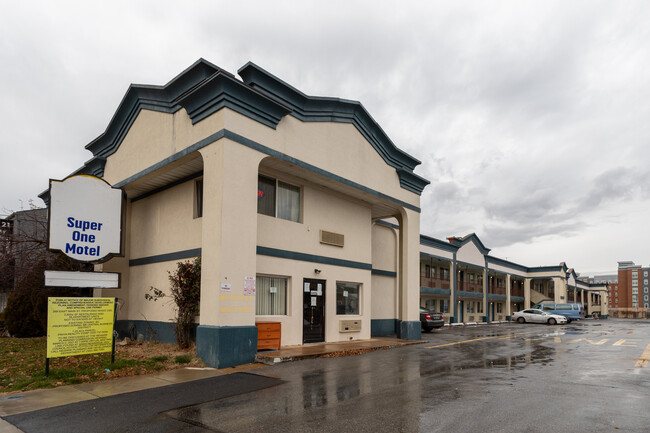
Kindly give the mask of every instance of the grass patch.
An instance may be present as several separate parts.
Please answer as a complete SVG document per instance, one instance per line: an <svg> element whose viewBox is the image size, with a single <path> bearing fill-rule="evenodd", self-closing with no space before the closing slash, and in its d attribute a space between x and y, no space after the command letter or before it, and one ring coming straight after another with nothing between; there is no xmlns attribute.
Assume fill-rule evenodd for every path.
<svg viewBox="0 0 650 433"><path fill-rule="evenodd" d="M50 375L45 377L46 337L39 338L0 338L0 394L5 393L97 381L118 377L131 376L178 368L189 363L199 366L204 365L193 356L173 345L154 343L135 344L117 347L115 362L111 364L111 353L106 353L57 358L50 359Z"/></svg>
<svg viewBox="0 0 650 433"><path fill-rule="evenodd" d="M192 359L193 358L189 355L178 355L180 356L176 356L174 360L176 364L185 364L189 363Z"/></svg>
<svg viewBox="0 0 650 433"><path fill-rule="evenodd" d="M168 360L170 358L167 356L157 356L150 358L151 361L156 362L164 362Z"/></svg>

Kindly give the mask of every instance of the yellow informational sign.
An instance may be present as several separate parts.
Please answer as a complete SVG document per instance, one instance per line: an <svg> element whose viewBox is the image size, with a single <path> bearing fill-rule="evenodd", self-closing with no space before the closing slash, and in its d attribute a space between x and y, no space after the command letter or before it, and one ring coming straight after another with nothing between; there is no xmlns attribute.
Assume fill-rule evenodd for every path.
<svg viewBox="0 0 650 433"><path fill-rule="evenodd" d="M115 302L115 298L74 298L66 297L56 298L51 296L48 300L47 349L47 358L59 357L106 352L112 352Z"/></svg>

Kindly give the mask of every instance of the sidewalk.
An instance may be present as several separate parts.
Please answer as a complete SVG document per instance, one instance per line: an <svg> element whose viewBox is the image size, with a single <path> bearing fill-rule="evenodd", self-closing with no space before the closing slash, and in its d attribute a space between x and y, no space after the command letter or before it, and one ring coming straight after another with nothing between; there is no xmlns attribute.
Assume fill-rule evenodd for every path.
<svg viewBox="0 0 650 433"><path fill-rule="evenodd" d="M324 356L346 356L359 354L374 350L386 349L425 342L419 340L413 341L390 338L375 338L368 340L318 344L290 347L275 351L257 353L256 363L221 369L207 368L187 368L166 371L162 373L119 378L110 380L29 391L18 393L0 395L0 416L2 417L110 396L186 382L222 375L265 368L267 364L273 365L279 362L293 361ZM0 433L19 433L22 431L0 418Z"/></svg>

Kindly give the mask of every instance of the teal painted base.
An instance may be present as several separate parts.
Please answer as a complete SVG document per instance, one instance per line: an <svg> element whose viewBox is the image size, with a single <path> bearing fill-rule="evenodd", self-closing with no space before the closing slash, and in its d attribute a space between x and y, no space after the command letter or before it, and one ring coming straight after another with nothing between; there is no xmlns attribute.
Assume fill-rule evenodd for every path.
<svg viewBox="0 0 650 433"><path fill-rule="evenodd" d="M456 317L453 316L449 318L449 322L450 324L457 323L457 321Z"/></svg>
<svg viewBox="0 0 650 433"><path fill-rule="evenodd" d="M219 327L215 326L200 325L197 327L196 340L196 345L197 357L201 358L206 365L216 368L224 368L254 362L255 356L257 352L257 339L258 331L256 326Z"/></svg>
<svg viewBox="0 0 650 433"><path fill-rule="evenodd" d="M422 326L420 321L400 321L398 331L398 338L408 340L421 340L421 326Z"/></svg>
<svg viewBox="0 0 650 433"><path fill-rule="evenodd" d="M371 337L384 336L393 336L397 334L397 329L399 325L399 320L395 319L371 319Z"/></svg>
<svg viewBox="0 0 650 433"><path fill-rule="evenodd" d="M484 322L488 322L488 316L482 316L482 321Z"/></svg>
<svg viewBox="0 0 650 433"><path fill-rule="evenodd" d="M505 320L506 318L506 321L510 322L509 321L511 320L511 316L506 316Z"/></svg>

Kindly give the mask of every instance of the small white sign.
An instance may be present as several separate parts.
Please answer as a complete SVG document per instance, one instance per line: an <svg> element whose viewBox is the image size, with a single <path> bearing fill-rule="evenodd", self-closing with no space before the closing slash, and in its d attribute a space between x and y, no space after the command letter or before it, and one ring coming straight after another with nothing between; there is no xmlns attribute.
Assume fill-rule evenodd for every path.
<svg viewBox="0 0 650 433"><path fill-rule="evenodd" d="M322 296L322 289L319 287L317 291L317 295L320 296Z"/></svg>
<svg viewBox="0 0 650 433"><path fill-rule="evenodd" d="M348 291L343 291L343 295L344 297L348 297L349 294Z"/></svg>
<svg viewBox="0 0 650 433"><path fill-rule="evenodd" d="M247 296L255 296L256 287L255 286L255 277L247 276L244 280L244 295Z"/></svg>
<svg viewBox="0 0 650 433"><path fill-rule="evenodd" d="M277 287L270 287L270 293L277 293Z"/></svg>
<svg viewBox="0 0 650 433"><path fill-rule="evenodd" d="M316 291L311 291L311 293L309 293L313 296L315 296L319 293Z"/></svg>
<svg viewBox="0 0 650 433"><path fill-rule="evenodd" d="M98 288L115 289L120 288L120 273L98 272L84 272L62 271L50 271L46 270L44 273L46 287L65 287L88 288Z"/></svg>
<svg viewBox="0 0 650 433"><path fill-rule="evenodd" d="M310 292L310 283L305 282L304 285L304 292Z"/></svg>
<svg viewBox="0 0 650 433"><path fill-rule="evenodd" d="M321 283L317 283L317 289L318 291L322 291L322 285Z"/></svg>
<svg viewBox="0 0 650 433"><path fill-rule="evenodd" d="M221 284L221 291L229 291L227 292L231 291L231 285L229 284Z"/></svg>
<svg viewBox="0 0 650 433"><path fill-rule="evenodd" d="M311 306L317 306L317 297L311 297Z"/></svg>
<svg viewBox="0 0 650 433"><path fill-rule="evenodd" d="M75 175L62 181L50 180L49 229L49 250L59 250L70 258L85 262L96 262L114 255L122 256L121 234L123 194L120 189L112 188L110 184L97 177L85 175Z"/></svg>

